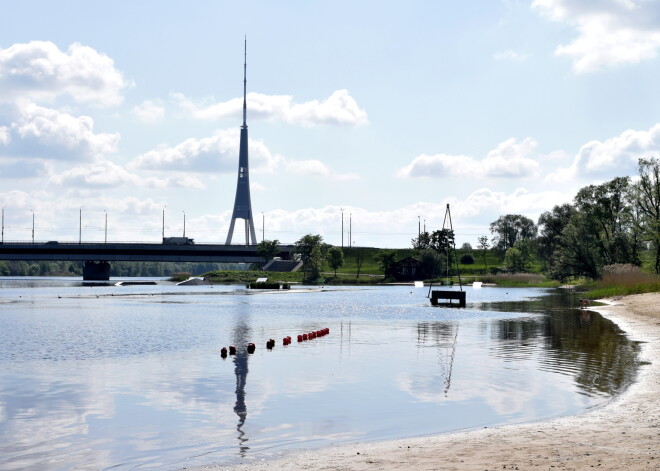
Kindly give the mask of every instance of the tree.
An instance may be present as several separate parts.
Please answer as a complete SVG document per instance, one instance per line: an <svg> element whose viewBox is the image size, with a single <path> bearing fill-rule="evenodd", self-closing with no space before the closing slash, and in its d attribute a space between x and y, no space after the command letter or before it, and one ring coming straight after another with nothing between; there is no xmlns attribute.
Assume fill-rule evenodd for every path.
<svg viewBox="0 0 660 471"><path fill-rule="evenodd" d="M535 238L537 234L537 227L532 220L522 215L511 214L509 215L501 216L495 221L490 224L490 232L496 236L492 239L496 248L504 252L509 248L514 247L516 240Z"/></svg>
<svg viewBox="0 0 660 471"><path fill-rule="evenodd" d="M512 248L507 249L504 259L504 263L507 268L514 273L523 272L525 271L524 257L521 251L514 247L510 247Z"/></svg>
<svg viewBox="0 0 660 471"><path fill-rule="evenodd" d="M472 249L472 247L470 243L469 242L465 242L461 247L462 250L471 251Z"/></svg>
<svg viewBox="0 0 660 471"><path fill-rule="evenodd" d="M343 265L344 261L344 257L343 250L339 247L334 246L329 249L328 254L328 261L330 266L334 271L335 279L337 274L337 269Z"/></svg>
<svg viewBox="0 0 660 471"><path fill-rule="evenodd" d="M418 238L412 239L412 247L417 250L425 250L431 248L431 236L427 231L420 233Z"/></svg>
<svg viewBox="0 0 660 471"><path fill-rule="evenodd" d="M582 221L595 236L597 249L603 265L609 265L617 263L631 263L637 265L641 263L639 255L639 243L632 238L633 213L629 198L629 177L619 177L599 185L590 185L579 190L574 200L577 210L585 216Z"/></svg>
<svg viewBox="0 0 660 471"><path fill-rule="evenodd" d="M538 225L540 229L540 235L538 241L539 249L539 253L544 269L550 269L554 264L555 253L558 247L560 238L563 230L577 211L573 205L570 204L556 205L552 210L541 214L538 221Z"/></svg>
<svg viewBox="0 0 660 471"><path fill-rule="evenodd" d="M264 264L274 258L280 251L279 244L279 240L264 240L258 244L256 250L257 254L264 260Z"/></svg>
<svg viewBox="0 0 660 471"><path fill-rule="evenodd" d="M303 272L305 280L314 280L318 279L323 266L324 259L323 252L327 250L327 246L323 242L322 236L318 235L307 234L297 241L294 245L294 254L298 255L303 263Z"/></svg>
<svg viewBox="0 0 660 471"><path fill-rule="evenodd" d="M634 194L635 204L641 214L641 221L640 228L643 238L650 243L655 252L655 263L654 268L656 273L660 274L660 160L656 158L650 159L638 159L640 181L634 185Z"/></svg>
<svg viewBox="0 0 660 471"><path fill-rule="evenodd" d="M553 263L550 268L552 278L562 280L570 276L585 276L595 279L599 277L600 269L603 265L598 248L596 237L588 222L589 215L578 212L570 218L557 241L556 249L553 255Z"/></svg>
<svg viewBox="0 0 660 471"><path fill-rule="evenodd" d="M487 251L489 248L488 236L479 236L477 240L478 240L478 243L477 248L482 251L484 263L487 269L488 267L486 254L487 256Z"/></svg>
<svg viewBox="0 0 660 471"><path fill-rule="evenodd" d="M380 250L376 256L377 261L378 259L379 266L383 271L385 277L390 277L392 273L392 269L396 261L396 250Z"/></svg>
<svg viewBox="0 0 660 471"><path fill-rule="evenodd" d="M466 265L470 265L475 263L475 261L474 256L470 253L464 253L460 258L460 263Z"/></svg>
<svg viewBox="0 0 660 471"><path fill-rule="evenodd" d="M356 275L356 279L359 279L360 274L362 266L364 262L364 258L360 248L358 246L356 253L356 264L357 270Z"/></svg>

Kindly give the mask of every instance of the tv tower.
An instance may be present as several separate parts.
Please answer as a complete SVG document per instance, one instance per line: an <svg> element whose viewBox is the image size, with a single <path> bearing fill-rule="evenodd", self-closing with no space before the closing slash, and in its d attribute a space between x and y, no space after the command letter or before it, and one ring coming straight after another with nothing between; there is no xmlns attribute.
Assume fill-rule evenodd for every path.
<svg viewBox="0 0 660 471"><path fill-rule="evenodd" d="M257 243L252 213L249 180L248 141L248 134L246 120L246 56L247 42L245 38L244 53L244 90L243 113L243 123L241 127L240 136L239 165L235 200L232 218L226 242L226 245L230 245L232 239L235 223L237 218L243 219L245 224L245 236L246 240L245 245L256 245Z"/></svg>

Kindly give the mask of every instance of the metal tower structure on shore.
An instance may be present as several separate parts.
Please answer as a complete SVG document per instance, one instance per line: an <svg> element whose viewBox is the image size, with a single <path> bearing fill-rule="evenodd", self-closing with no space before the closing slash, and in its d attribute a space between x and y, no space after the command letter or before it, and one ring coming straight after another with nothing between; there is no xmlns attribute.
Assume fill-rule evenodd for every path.
<svg viewBox="0 0 660 471"><path fill-rule="evenodd" d="M232 240L236 219L243 219L245 224L245 245L256 245L257 242L252 214L249 179L248 144L248 133L246 121L246 86L247 82L246 77L246 56L247 42L245 38L244 55L244 90L243 113L243 122L240 133L240 144L238 174L235 200L232 218L226 242L226 245L230 245Z"/></svg>

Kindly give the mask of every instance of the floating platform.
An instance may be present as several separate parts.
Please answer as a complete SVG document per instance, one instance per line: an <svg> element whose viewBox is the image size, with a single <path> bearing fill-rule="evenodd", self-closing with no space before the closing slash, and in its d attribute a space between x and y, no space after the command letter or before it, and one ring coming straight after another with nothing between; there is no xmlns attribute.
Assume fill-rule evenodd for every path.
<svg viewBox="0 0 660 471"><path fill-rule="evenodd" d="M435 306L441 305L451 307L466 307L466 291L444 290L432 290L431 293L430 300L432 305ZM456 303L452 302L455 300L459 301ZM440 302L441 299L447 302Z"/></svg>

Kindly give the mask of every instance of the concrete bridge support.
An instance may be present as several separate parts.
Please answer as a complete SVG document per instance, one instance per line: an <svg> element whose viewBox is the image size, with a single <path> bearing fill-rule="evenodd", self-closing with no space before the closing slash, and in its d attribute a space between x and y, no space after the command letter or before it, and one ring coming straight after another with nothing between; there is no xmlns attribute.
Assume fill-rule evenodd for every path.
<svg viewBox="0 0 660 471"><path fill-rule="evenodd" d="M83 280L88 281L105 281L109 280L110 276L110 263L106 261L95 262L93 261L86 261L83 267Z"/></svg>

